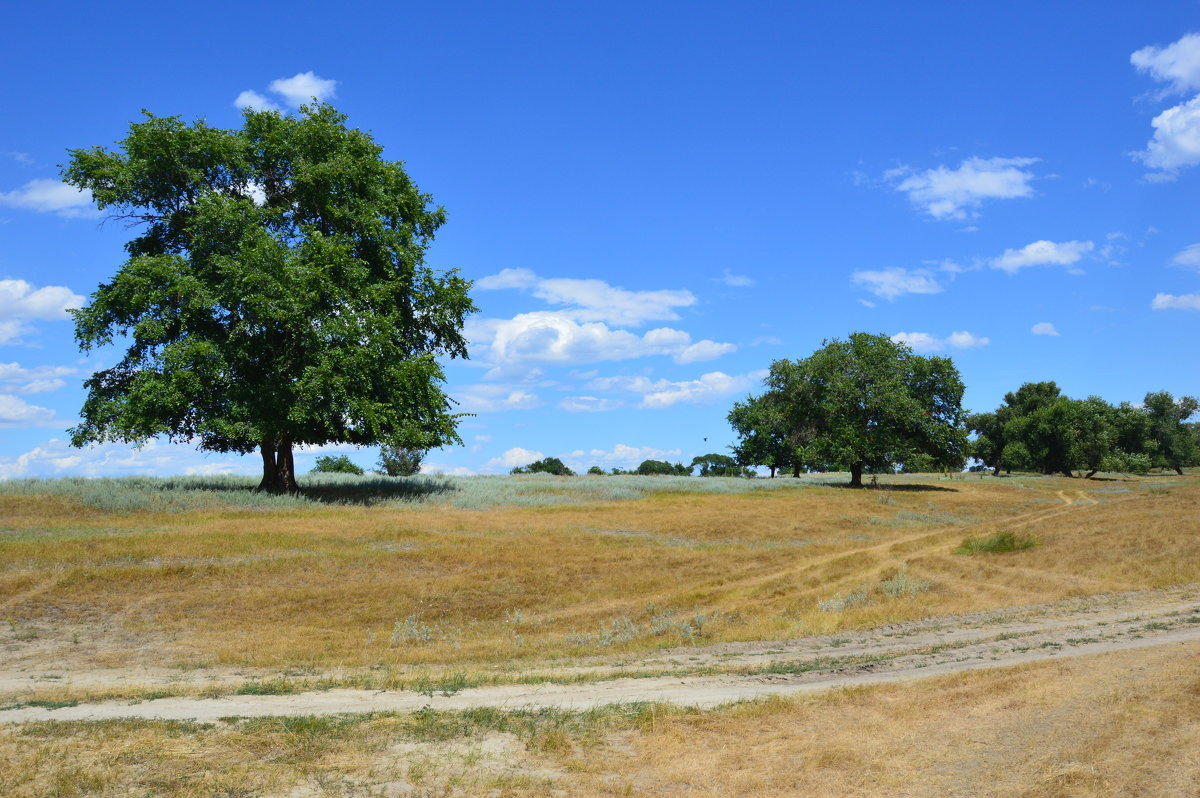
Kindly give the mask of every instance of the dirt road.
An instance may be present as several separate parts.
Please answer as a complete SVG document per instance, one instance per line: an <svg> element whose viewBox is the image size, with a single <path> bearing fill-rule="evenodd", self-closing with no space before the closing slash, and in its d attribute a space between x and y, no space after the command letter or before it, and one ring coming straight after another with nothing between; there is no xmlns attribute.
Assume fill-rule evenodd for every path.
<svg viewBox="0 0 1200 798"><path fill-rule="evenodd" d="M485 707L585 709L606 704L653 701L705 707L769 695L786 695L858 685L909 680L935 675L1151 646L1200 643L1200 585L1164 591L1145 591L985 613L945 617L823 637L673 650L617 663L598 663L526 672L526 683L470 688L448 694L399 691L334 690L288 695L237 695L218 698L165 698L136 702L105 702L62 707L17 706L0 710L0 723L58 720L94 720L124 718L213 720L235 716L308 715ZM87 684L88 673L74 674L73 684ZM654 673L643 678L617 677L621 673ZM96 681L111 681L112 674L96 674Z"/></svg>

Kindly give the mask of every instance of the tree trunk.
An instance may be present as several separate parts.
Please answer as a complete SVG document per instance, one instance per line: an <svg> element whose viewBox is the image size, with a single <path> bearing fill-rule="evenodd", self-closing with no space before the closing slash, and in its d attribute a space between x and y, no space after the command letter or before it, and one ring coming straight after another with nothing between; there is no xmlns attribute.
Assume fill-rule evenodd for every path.
<svg viewBox="0 0 1200 798"><path fill-rule="evenodd" d="M850 487L861 488L863 487L862 479L863 465L862 463L852 463L850 466L851 478Z"/></svg>
<svg viewBox="0 0 1200 798"><path fill-rule="evenodd" d="M997 478L1000 474L1001 469L1000 466L996 466L993 471L993 476Z"/></svg>
<svg viewBox="0 0 1200 798"><path fill-rule="evenodd" d="M777 466L773 464L769 466L770 472L770 479L774 479L776 475Z"/></svg>
<svg viewBox="0 0 1200 798"><path fill-rule="evenodd" d="M1060 471L1062 475L1068 478L1074 478L1076 476L1072 470L1068 468L1064 468Z"/></svg>
<svg viewBox="0 0 1200 798"><path fill-rule="evenodd" d="M1182 467L1179 465L1174 465L1173 467L1176 472L1179 476L1183 476L1184 474Z"/></svg>
<svg viewBox="0 0 1200 798"><path fill-rule="evenodd" d="M299 489L295 474L291 440L286 438L278 442L260 441L260 450L263 466L263 475L257 490L272 493L298 493Z"/></svg>
<svg viewBox="0 0 1200 798"><path fill-rule="evenodd" d="M1084 478L1090 479L1091 478L1098 472L1098 469L1092 469L1086 474Z"/></svg>
<svg viewBox="0 0 1200 798"><path fill-rule="evenodd" d="M794 465L792 475L793 478L799 478L800 474L801 466L799 465Z"/></svg>

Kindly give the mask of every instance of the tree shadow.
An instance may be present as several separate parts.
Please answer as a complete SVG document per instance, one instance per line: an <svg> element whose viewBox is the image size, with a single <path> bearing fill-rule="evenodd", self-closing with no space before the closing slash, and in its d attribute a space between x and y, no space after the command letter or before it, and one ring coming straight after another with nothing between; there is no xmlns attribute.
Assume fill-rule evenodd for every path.
<svg viewBox="0 0 1200 798"><path fill-rule="evenodd" d="M300 497L327 504L359 505L366 506L397 501L409 503L419 503L440 495L456 492L460 489L449 479L435 477L422 477L417 479L395 478L364 479L356 482L332 484L301 485Z"/></svg>
<svg viewBox="0 0 1200 798"><path fill-rule="evenodd" d="M894 484L882 484L874 485L866 484L861 487L852 486L848 483L827 483L828 487L867 491L916 492L958 492L960 489L935 485L906 483Z"/></svg>

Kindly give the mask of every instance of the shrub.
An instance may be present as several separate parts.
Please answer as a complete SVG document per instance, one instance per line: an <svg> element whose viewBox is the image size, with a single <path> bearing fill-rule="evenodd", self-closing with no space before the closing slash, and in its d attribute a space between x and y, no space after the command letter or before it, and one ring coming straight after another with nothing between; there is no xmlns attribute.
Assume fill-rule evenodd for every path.
<svg viewBox="0 0 1200 798"><path fill-rule="evenodd" d="M406 448L398 446L384 445L381 449L379 459L377 463L377 472L392 477L415 475L419 472L422 460L425 454L424 450Z"/></svg>
<svg viewBox="0 0 1200 798"><path fill-rule="evenodd" d="M327 456L316 457L316 466L312 469L312 473L343 473L361 475L365 473L363 469L350 460L347 455Z"/></svg>
<svg viewBox="0 0 1200 798"><path fill-rule="evenodd" d="M589 468L587 472L588 475L605 475L606 473L603 469L598 466L593 465Z"/></svg>
<svg viewBox="0 0 1200 798"><path fill-rule="evenodd" d="M1029 549L1036 545L1036 540L1028 536L1021 536L1009 530L999 530L985 537L971 536L966 538L955 553L964 554L991 553L1006 553Z"/></svg>

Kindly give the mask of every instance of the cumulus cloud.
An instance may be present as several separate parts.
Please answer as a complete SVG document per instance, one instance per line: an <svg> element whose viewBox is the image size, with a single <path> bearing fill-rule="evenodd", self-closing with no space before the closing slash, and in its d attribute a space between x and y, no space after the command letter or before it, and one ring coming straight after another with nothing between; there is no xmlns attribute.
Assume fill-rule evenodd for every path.
<svg viewBox="0 0 1200 798"><path fill-rule="evenodd" d="M1175 295L1163 293L1159 293L1154 298L1151 306L1153 310L1185 310L1200 311L1200 294Z"/></svg>
<svg viewBox="0 0 1200 798"><path fill-rule="evenodd" d="M491 412L532 409L544 404L537 395L518 387L495 384L477 384L468 386L454 393L454 397L460 404L460 409L466 412Z"/></svg>
<svg viewBox="0 0 1200 798"><path fill-rule="evenodd" d="M1059 336L1059 333L1053 323L1049 322L1041 322L1034 325L1031 329L1031 333L1035 335L1054 336Z"/></svg>
<svg viewBox="0 0 1200 798"><path fill-rule="evenodd" d="M238 95L234 102L235 107L242 109L250 109L256 111L277 111L282 110L280 106L258 92L251 90L245 90Z"/></svg>
<svg viewBox="0 0 1200 798"><path fill-rule="evenodd" d="M1193 244L1176 254L1171 261L1173 265L1200 270L1200 244Z"/></svg>
<svg viewBox="0 0 1200 798"><path fill-rule="evenodd" d="M66 440L54 438L17 457L0 456L0 479L34 476L58 476L68 474L86 476L110 476L127 474L230 473L256 474L261 472L261 462L257 456L245 457L202 453L189 446L164 443L153 438L139 448L127 444L107 443L83 449L72 448Z"/></svg>
<svg viewBox="0 0 1200 798"><path fill-rule="evenodd" d="M628 330L614 329L599 321L579 323L568 311L536 311L517 315L511 319L480 320L468 325L467 334L472 343L484 349L488 360L498 366L492 376L500 376L531 364L572 365L609 360L620 360L657 355L670 355L678 363L687 363L714 358L735 350L735 345L705 340L693 342L687 332L670 328L656 328L639 335Z"/></svg>
<svg viewBox="0 0 1200 798"><path fill-rule="evenodd" d="M905 193L913 205L936 220L964 220L978 216L977 210L985 200L1018 198L1032 195L1033 189L1030 183L1035 177L1034 173L1025 168L1037 162L1037 158L1020 157L1004 158L985 158L973 157L964 160L955 170L942 166L917 173L907 166L891 170L883 176L893 183L895 190Z"/></svg>
<svg viewBox="0 0 1200 798"><path fill-rule="evenodd" d="M65 387L65 382L61 377L77 374L77 368L61 366L45 366L29 368L22 367L18 362L0 363L0 389L15 394L27 394L46 393Z"/></svg>
<svg viewBox="0 0 1200 798"><path fill-rule="evenodd" d="M907 294L932 294L941 292L943 288L928 270L910 270L900 267L894 267L881 270L856 271L852 275L852 283L857 286L889 301L894 301L897 297Z"/></svg>
<svg viewBox="0 0 1200 798"><path fill-rule="evenodd" d="M1148 175L1148 179L1161 181L1173 180L1181 169L1200 164L1200 95L1163 111L1151 121L1154 133L1145 150L1132 154L1150 168L1160 171ZM1133 53L1130 58L1132 64L1140 71L1148 74L1154 79L1168 84L1164 93L1183 93L1200 89L1200 34L1189 33L1167 47L1147 46Z"/></svg>
<svg viewBox="0 0 1200 798"><path fill-rule="evenodd" d="M1131 54L1130 61L1141 72L1147 73L1156 80L1171 84L1171 89L1178 92L1200 89L1200 33L1188 33L1175 42L1162 48L1152 45L1140 49Z"/></svg>
<svg viewBox="0 0 1200 798"><path fill-rule="evenodd" d="M1000 256L990 261L993 267L1014 274L1026 267L1044 265L1054 265L1071 266L1094 249L1094 243L1090 241L1070 241L1058 243L1046 240L1040 240L1031 243L1018 250L1008 249Z"/></svg>
<svg viewBox="0 0 1200 798"><path fill-rule="evenodd" d="M93 199L90 191L78 189L60 181L52 179L34 179L20 188L7 192L0 192L0 205L41 212L52 212L60 216L72 218L97 216L97 212L93 205Z"/></svg>
<svg viewBox="0 0 1200 798"><path fill-rule="evenodd" d="M17 344L22 336L29 333L31 329L26 322L32 320L62 320L70 318L68 311L82 306L85 298L62 286L46 286L38 288L23 280L0 280L0 345Z"/></svg>
<svg viewBox="0 0 1200 798"><path fill-rule="evenodd" d="M280 78L272 81L268 87L269 91L281 97L286 105L294 108L313 100L324 101L335 97L337 81L319 77L311 71L296 74L289 78ZM234 102L235 107L244 109L281 111L280 105L254 90L245 90L238 95Z"/></svg>
<svg viewBox="0 0 1200 798"><path fill-rule="evenodd" d="M54 410L30 404L12 394L0 393L0 428L18 428L56 425Z"/></svg>
<svg viewBox="0 0 1200 798"><path fill-rule="evenodd" d="M434 463L422 463L419 473L429 475L464 476L469 476L475 473L472 469L462 466L452 466Z"/></svg>
<svg viewBox="0 0 1200 798"><path fill-rule="evenodd" d="M940 338L925 332L899 332L890 339L907 345L917 352L945 351L951 349L967 349L985 346L991 342L989 338L976 336L966 331L957 331L944 338Z"/></svg>
<svg viewBox="0 0 1200 798"><path fill-rule="evenodd" d="M545 458L543 452L517 447L506 450L500 457L487 461L482 467L482 471L495 471L499 469L505 469L509 470L515 467L522 467Z"/></svg>

